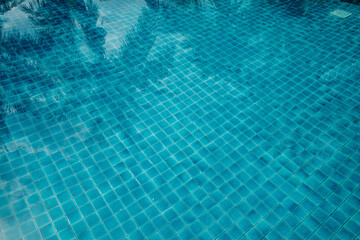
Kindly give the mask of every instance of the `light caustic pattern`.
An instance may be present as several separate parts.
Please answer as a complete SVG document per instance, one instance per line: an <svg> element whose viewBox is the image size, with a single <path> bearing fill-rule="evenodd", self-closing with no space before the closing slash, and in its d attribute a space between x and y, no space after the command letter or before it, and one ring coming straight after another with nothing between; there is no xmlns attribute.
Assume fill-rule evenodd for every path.
<svg viewBox="0 0 360 240"><path fill-rule="evenodd" d="M360 123L360 6L338 1L270 0L214 0L210 1L150 0L106 0L100 1L66 0L4 0L0 4L0 239L272 239L358 239L360 230L360 177L359 173ZM330 13L338 9L352 13L348 18L340 18Z"/></svg>

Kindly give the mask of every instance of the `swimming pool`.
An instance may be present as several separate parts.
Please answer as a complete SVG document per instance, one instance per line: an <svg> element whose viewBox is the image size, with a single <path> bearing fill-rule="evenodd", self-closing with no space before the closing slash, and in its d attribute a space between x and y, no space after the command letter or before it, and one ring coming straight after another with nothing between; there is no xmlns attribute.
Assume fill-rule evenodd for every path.
<svg viewBox="0 0 360 240"><path fill-rule="evenodd" d="M360 6L339 1L233 0L194 1L116 0L91 1L29 0L0 1L0 30L1 34L0 75L1 98L0 131L0 239L291 239L358 239L360 231L360 173L359 169L360 153ZM336 16L336 10L346 11L344 15Z"/></svg>

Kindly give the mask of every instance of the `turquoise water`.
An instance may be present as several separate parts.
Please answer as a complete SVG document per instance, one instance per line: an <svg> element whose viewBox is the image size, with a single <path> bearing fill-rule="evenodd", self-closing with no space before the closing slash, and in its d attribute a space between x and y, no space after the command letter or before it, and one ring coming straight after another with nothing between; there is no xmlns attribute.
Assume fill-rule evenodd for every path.
<svg viewBox="0 0 360 240"><path fill-rule="evenodd" d="M360 173L359 169L360 155L360 6L339 1L233 0L194 1L114 0L94 1L72 0L0 1L0 209L0 239L299 239L360 239ZM353 13L348 18L342 18L329 14L338 9Z"/></svg>

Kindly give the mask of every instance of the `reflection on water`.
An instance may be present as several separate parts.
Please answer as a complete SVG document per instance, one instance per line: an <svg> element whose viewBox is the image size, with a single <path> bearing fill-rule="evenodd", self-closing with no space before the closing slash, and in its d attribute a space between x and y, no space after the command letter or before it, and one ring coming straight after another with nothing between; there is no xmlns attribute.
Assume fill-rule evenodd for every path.
<svg viewBox="0 0 360 240"><path fill-rule="evenodd" d="M0 3L0 14L4 14L4 13L13 9L14 8L18 7L21 3L25 1L26 0L1 0Z"/></svg>
<svg viewBox="0 0 360 240"><path fill-rule="evenodd" d="M44 118L49 121L66 121L75 117L86 101L88 95L111 94L105 82L100 80L102 76L113 75L117 84L124 84L128 87L118 87L119 107L130 103L135 104L130 89L144 90L170 75L170 69L174 67L174 61L179 61L179 56L201 70L204 76L216 77L236 85L240 76L245 78L251 76L252 67L256 65L261 69L273 69L282 68L281 64L291 58L291 50L286 47L281 51L271 52L275 43L267 36L269 31L276 31L276 19L272 22L261 22L261 16L251 23L253 16L249 15L250 10L261 5L264 9L279 6L279 10L289 11L297 17L305 16L308 7L318 4L318 0L308 1L303 0L289 1L284 0L272 1L265 0L255 4L250 0L214 0L210 1L196 0L179 1L175 0L146 0L143 5L127 3L129 8L139 8L139 13L132 26L122 38L118 39L113 35L107 40L107 33L112 28L121 26L107 25L109 29L104 28L103 23L107 16L101 16L101 12L106 13L106 9L99 10L107 2L99 2L78 0L64 1L56 0L14 1L1 2L2 15L0 24L1 38L0 68L1 76L1 109L0 121L3 143L9 134L6 122L6 116L13 116L17 114L30 114L36 118ZM118 54L107 56L105 46L112 46L114 40L123 43L117 48ZM278 64L273 65L274 61L259 62L251 57L252 52L264 58L272 57ZM5 24L14 21L22 21L24 29L15 28ZM169 36L174 36L175 41L168 43ZM24 69L20 76L16 70L20 67ZM246 37L241 38L234 37L240 34ZM249 57L243 58L247 52ZM217 56L214 62L213 55ZM20 12L23 14L11 14Z"/></svg>
<svg viewBox="0 0 360 240"><path fill-rule="evenodd" d="M298 179L308 178L342 146L348 144L345 155L358 148L347 129L358 129L358 82L353 80L360 77L357 56L360 28L350 24L355 21L351 17L341 22L329 16L335 5L330 6L319 0L185 0L119 0L115 1L75 0L0 0L0 165L0 178L9 196L9 201L15 201L40 191L28 174L37 163L49 171L58 172L57 168L75 169L72 179L82 178L85 170L77 175L76 167L84 163L89 179L98 174L94 181L107 181L116 174L133 183L141 180L143 168L151 174L169 167L170 174L181 174L180 180L184 186L191 174L189 189L216 184L224 186L216 190L220 195L231 192L232 200L243 203L244 188L239 189L239 181L261 194L269 194L256 186L262 177L290 176ZM243 215L256 222L257 216L268 214L266 203L251 194L250 208L261 205L260 211L243 212L240 208L220 213L226 215L234 212L234 223ZM150 187L142 189L147 194L152 193L151 204L164 199L166 194L159 196ZM323 145L329 144L330 139L336 139L335 144L322 151ZM275 158L276 162L268 172L264 171ZM10 224L10 220L0 221L0 227ZM334 126L337 128L325 135L325 130ZM296 197L295 186L288 194ZM245 167L256 176L242 172ZM156 181L165 182L160 174ZM279 186L285 181L274 179Z"/></svg>

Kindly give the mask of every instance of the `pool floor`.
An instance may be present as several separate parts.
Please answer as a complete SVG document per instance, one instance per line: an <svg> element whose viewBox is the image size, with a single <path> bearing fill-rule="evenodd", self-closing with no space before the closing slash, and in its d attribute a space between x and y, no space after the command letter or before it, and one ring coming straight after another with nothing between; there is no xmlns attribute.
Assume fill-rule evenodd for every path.
<svg viewBox="0 0 360 240"><path fill-rule="evenodd" d="M323 1L315 0L242 0L185 1L175 0L105 0L101 1L65 0L13 1L4 0L0 5L0 239L165 239L340 239L360 239L360 24L360 6L336 0ZM352 14L342 18L329 14L338 9Z"/></svg>

